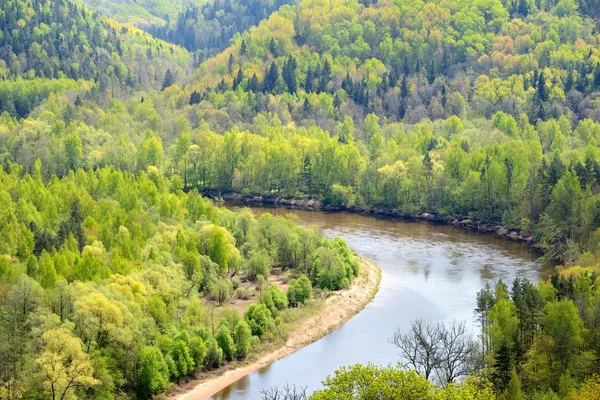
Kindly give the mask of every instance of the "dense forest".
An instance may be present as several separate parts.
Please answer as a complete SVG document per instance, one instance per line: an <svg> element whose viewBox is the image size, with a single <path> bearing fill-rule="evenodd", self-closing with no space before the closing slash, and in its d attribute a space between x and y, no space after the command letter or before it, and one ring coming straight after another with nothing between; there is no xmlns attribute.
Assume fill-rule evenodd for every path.
<svg viewBox="0 0 600 400"><path fill-rule="evenodd" d="M248 358L266 344L283 340L294 320L327 292L348 287L358 273L358 263L343 241L324 239L315 227L303 228L284 218L223 210L197 194L199 190L318 199L332 206L354 210L378 209L409 214L425 212L493 221L530 236L546 258L564 264L549 282L534 284L521 280L485 289L477 295L477 356L458 379L427 379L416 362L412 372L399 367L353 366L337 371L312 398L553 399L593 399L600 389L599 375L600 141L600 38L594 1L409 0L405 1L305 0L297 2L144 2L2 0L0 10L0 283L0 399L38 398L151 398L198 371ZM243 311L227 306L233 298L247 303Z"/></svg>
<svg viewBox="0 0 600 400"><path fill-rule="evenodd" d="M0 308L0 398L7 399L40 397L71 398L77 393L93 398L111 398L131 393L140 398L150 398L199 368L216 369L221 363L244 358L260 340L272 340L285 333L289 307L301 305L312 296L312 285L321 290L345 288L358 273L358 264L342 240L325 240L315 229L298 227L293 222L266 214L257 219L248 211L235 213L214 206L197 194L183 194L180 181L163 179L156 167L149 167L147 172L133 175L106 167L89 173L79 169L60 179L54 177L44 182L39 160L32 175L26 174L17 166L13 166L10 173L0 171L0 195L3 205L0 227L0 278L2 282ZM249 306L242 316L235 308L219 307L232 297L249 298L256 281L261 291L258 302ZM272 266L296 276L285 293L269 281Z"/></svg>
<svg viewBox="0 0 600 400"><path fill-rule="evenodd" d="M93 12L70 1L56 0L49 1L33 0L22 1L2 0L0 4L0 18L2 49L0 53L0 110L23 119L52 92L61 93L68 89L93 88L94 93L111 91L116 95L122 90L160 87L166 71L176 72L187 70L190 63L187 51L156 39L132 27L121 26Z"/></svg>
<svg viewBox="0 0 600 400"><path fill-rule="evenodd" d="M194 53L197 61L202 61L227 47L233 36L240 33L257 24L262 20L268 17L282 5L292 3L285 0L270 1L247 0L225 0L204 3L200 5L190 5L182 11L174 22L168 21L167 25L157 25L147 28L150 33L159 38L184 47Z"/></svg>

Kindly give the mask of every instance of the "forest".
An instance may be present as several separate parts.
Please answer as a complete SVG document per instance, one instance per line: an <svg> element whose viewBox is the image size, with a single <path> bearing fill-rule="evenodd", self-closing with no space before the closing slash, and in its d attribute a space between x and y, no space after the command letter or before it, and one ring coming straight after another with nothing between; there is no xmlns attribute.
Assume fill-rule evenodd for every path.
<svg viewBox="0 0 600 400"><path fill-rule="evenodd" d="M598 5L588 0L394 0L208 1L142 1L0 0L0 387L0 399L41 398L152 398L196 373L249 358L264 346L284 339L295 320L331 291L347 288L359 273L358 261L342 239L325 239L316 227L302 227L291 219L220 208L198 194L202 191L317 199L328 205L352 211L379 210L467 217L495 223L529 236L546 261L561 264L549 282L501 282L477 294L478 352L462 379L428 381L419 368L350 366L325 379L323 389L311 395L317 399L355 398L592 399L599 393L600 273L600 34L597 27ZM233 298L248 302L244 311L228 306ZM288 281L283 289L276 282L281 275Z"/></svg>

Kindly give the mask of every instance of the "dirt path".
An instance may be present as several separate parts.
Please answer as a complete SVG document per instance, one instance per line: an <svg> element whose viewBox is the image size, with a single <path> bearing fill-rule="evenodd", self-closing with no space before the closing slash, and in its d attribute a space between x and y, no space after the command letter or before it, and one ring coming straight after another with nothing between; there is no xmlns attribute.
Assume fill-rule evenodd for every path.
<svg viewBox="0 0 600 400"><path fill-rule="evenodd" d="M339 327L364 308L373 298L377 292L381 277L381 271L376 265L365 259L360 259L361 273L349 289L337 292L328 298L321 312L302 321L298 325L293 327L285 345L277 350L265 355L256 362L236 369L229 370L218 376L204 379L196 382L196 386L191 388L186 393L173 394L170 398L174 400L202 400L207 398L245 376L275 361L291 354L302 347L319 339Z"/></svg>

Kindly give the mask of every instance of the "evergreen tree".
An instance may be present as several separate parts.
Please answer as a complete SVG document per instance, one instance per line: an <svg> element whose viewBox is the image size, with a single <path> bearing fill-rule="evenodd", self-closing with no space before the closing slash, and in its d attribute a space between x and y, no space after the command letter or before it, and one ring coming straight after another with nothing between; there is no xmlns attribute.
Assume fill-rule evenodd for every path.
<svg viewBox="0 0 600 400"><path fill-rule="evenodd" d="M236 76L233 82L232 86L232 90L237 90L237 89L242 82L244 78L243 73L241 68L239 68Z"/></svg>
<svg viewBox="0 0 600 400"><path fill-rule="evenodd" d="M163 91L174 84L174 78L173 73L169 70L171 69L167 69L167 70L165 73L164 78L162 82L161 91Z"/></svg>
<svg viewBox="0 0 600 400"><path fill-rule="evenodd" d="M546 87L546 81L544 71L542 71L539 75L539 77L537 83L537 95L538 99L542 102L546 102L548 99L548 91Z"/></svg>
<svg viewBox="0 0 600 400"><path fill-rule="evenodd" d="M312 69L309 67L307 71L305 80L304 85L304 90L308 93L312 92L313 90L313 82L314 78Z"/></svg>
<svg viewBox="0 0 600 400"><path fill-rule="evenodd" d="M279 78L279 73L276 63L272 62L265 76L263 83L263 87L262 91L266 93L270 93L275 92L277 86L277 82Z"/></svg>

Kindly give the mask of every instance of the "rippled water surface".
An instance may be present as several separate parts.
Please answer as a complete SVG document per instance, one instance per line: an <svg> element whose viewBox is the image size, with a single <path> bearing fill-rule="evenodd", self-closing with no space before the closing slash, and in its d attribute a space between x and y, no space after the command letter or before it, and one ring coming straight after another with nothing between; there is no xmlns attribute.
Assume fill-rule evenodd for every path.
<svg viewBox="0 0 600 400"><path fill-rule="evenodd" d="M306 387L311 392L318 389L322 380L340 366L358 363L395 364L399 361L397 350L388 340L398 326L405 330L415 318L447 321L466 319L476 335L477 329L474 319L475 295L486 283L502 279L509 284L517 275L534 281L547 272L537 260L538 255L532 252L524 245L487 235L477 234L447 226L441 226L418 222L404 222L344 213L329 213L267 208L252 208L255 213L267 212L284 215L292 214L304 225L318 224L327 237L340 237L347 241L348 245L362 256L376 263L382 269L382 279L379 293L367 307L345 324L320 340L236 382L213 397L213 399L261 399L261 389L288 384Z"/></svg>

